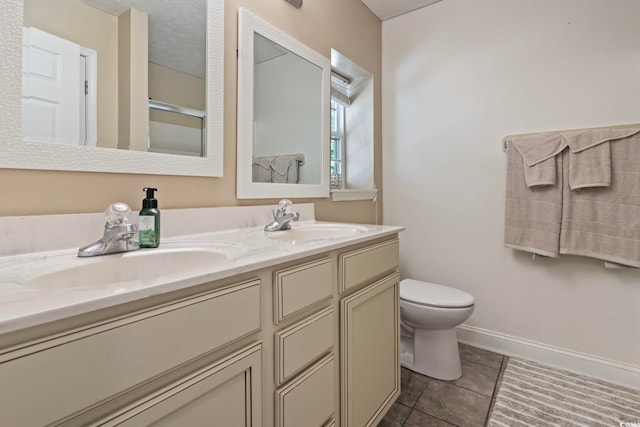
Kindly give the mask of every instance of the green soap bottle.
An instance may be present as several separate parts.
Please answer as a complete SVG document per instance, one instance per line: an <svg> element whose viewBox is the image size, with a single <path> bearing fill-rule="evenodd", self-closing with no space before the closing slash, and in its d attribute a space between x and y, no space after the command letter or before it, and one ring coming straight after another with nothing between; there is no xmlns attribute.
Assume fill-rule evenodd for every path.
<svg viewBox="0 0 640 427"><path fill-rule="evenodd" d="M139 225L138 230L140 248L155 248L159 246L160 242L160 212L158 209L158 202L154 195L156 188L145 187L142 191L146 191L146 198L143 199L142 204L142 209L139 213Z"/></svg>

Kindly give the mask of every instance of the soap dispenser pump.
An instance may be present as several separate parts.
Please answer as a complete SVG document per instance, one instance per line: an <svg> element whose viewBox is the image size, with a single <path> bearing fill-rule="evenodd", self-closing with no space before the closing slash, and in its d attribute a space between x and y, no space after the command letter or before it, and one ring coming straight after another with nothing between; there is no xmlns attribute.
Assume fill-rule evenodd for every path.
<svg viewBox="0 0 640 427"><path fill-rule="evenodd" d="M142 190L146 192L146 198L143 199L142 204L142 208L139 214L139 225L138 229L140 248L155 248L159 246L160 242L160 212L158 209L158 202L154 195L156 188L146 187Z"/></svg>

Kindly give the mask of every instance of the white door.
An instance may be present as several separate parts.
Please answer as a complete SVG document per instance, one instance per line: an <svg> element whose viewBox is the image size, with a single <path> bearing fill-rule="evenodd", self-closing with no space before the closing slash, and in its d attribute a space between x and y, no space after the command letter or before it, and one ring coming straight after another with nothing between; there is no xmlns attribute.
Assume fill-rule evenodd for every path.
<svg viewBox="0 0 640 427"><path fill-rule="evenodd" d="M64 39L34 28L23 28L23 94L22 101L23 139L31 141L76 145L80 144L80 111L79 94L80 46Z"/></svg>

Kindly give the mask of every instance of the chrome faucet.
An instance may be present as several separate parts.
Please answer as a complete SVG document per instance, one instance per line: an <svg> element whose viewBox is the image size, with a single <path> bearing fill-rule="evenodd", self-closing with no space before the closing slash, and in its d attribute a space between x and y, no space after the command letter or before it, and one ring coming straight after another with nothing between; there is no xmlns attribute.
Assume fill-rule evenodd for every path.
<svg viewBox="0 0 640 427"><path fill-rule="evenodd" d="M133 239L137 232L137 225L128 223L127 215L132 211L126 203L114 203L105 210L105 214L106 220L103 237L97 241L78 250L78 257L87 257L103 255L122 252L133 251L140 249L139 243Z"/></svg>
<svg viewBox="0 0 640 427"><path fill-rule="evenodd" d="M298 221L301 215L297 212L294 212L292 208L292 202L287 199L282 199L279 203L279 207L273 210L273 215L274 221L271 223L265 226L264 230L268 232L287 230L291 228L290 221Z"/></svg>

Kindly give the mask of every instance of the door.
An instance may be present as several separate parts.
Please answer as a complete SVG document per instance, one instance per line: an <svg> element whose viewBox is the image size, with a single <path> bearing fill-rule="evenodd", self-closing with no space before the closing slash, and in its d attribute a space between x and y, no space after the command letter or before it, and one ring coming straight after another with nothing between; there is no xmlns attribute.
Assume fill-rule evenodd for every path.
<svg viewBox="0 0 640 427"><path fill-rule="evenodd" d="M345 427L354 427L375 426L383 417L400 393L399 336L399 273L394 273L341 300L341 424Z"/></svg>
<svg viewBox="0 0 640 427"><path fill-rule="evenodd" d="M23 92L22 101L23 139L31 141L78 145L80 140L80 96L79 92L80 70L80 46L64 39L32 27L23 29Z"/></svg>

